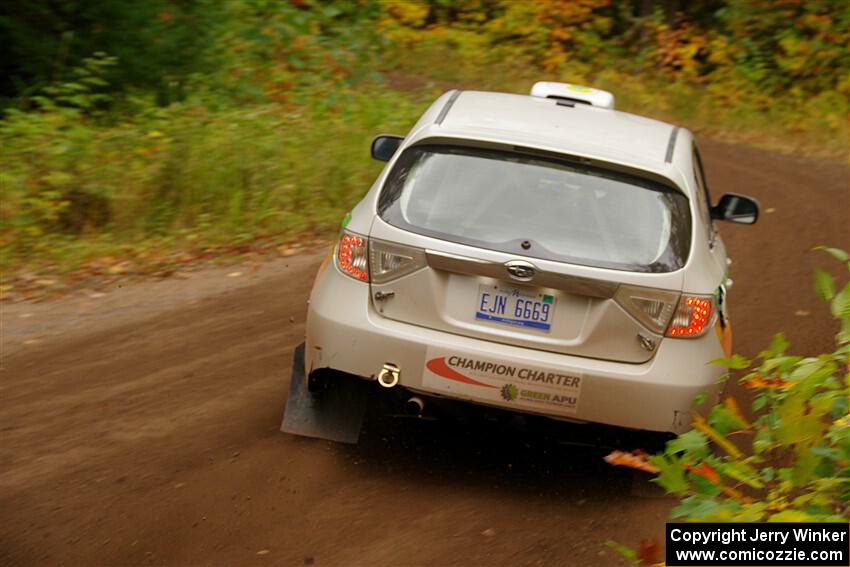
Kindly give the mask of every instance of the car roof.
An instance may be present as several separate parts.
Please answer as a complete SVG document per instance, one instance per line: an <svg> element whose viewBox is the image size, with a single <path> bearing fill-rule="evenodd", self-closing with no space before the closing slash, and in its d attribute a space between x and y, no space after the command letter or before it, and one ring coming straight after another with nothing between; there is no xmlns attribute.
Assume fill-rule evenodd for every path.
<svg viewBox="0 0 850 567"><path fill-rule="evenodd" d="M475 91L455 91L443 96L423 117L415 131L417 139L446 136L536 147L628 165L661 173L669 169L678 128L668 123L624 112L556 99L513 94Z"/></svg>

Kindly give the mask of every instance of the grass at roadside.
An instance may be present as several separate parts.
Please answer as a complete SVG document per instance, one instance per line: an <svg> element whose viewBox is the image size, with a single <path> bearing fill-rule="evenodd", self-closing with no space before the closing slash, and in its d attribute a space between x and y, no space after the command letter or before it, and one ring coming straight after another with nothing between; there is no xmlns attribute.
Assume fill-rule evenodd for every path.
<svg viewBox="0 0 850 567"><path fill-rule="evenodd" d="M160 269L161 263L187 257L227 255L270 242L281 243L333 234L347 210L367 191L381 167L368 156L368 141L381 131L405 132L428 103L427 98L366 85L331 103L318 97L311 108L270 104L222 108L201 97L164 109L150 108L135 114L131 123L101 123L65 109L23 114L6 122L0 135L9 149L0 158L4 193L1 261L4 277L0 291L7 295L37 279L87 270L99 258L128 259L136 270Z"/></svg>

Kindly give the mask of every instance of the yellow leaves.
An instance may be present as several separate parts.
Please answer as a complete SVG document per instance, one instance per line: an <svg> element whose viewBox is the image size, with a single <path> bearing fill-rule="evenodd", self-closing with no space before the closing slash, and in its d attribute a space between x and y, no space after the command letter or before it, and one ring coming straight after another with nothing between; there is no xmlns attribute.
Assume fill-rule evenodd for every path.
<svg viewBox="0 0 850 567"><path fill-rule="evenodd" d="M721 492L730 497L740 502L748 504L752 502L751 498L744 495L739 491L735 488L723 485L725 486L721 486Z"/></svg>
<svg viewBox="0 0 850 567"><path fill-rule="evenodd" d="M655 57L660 66L669 73L684 75L695 79L700 76L699 62L700 56L708 44L706 36L697 33L695 28L687 23L683 23L676 28L660 25L656 27L655 36L657 47L655 51Z"/></svg>
<svg viewBox="0 0 850 567"><path fill-rule="evenodd" d="M723 469L723 474L752 488L759 489L763 488L764 484L759 478L759 473L744 461L724 462Z"/></svg>
<svg viewBox="0 0 850 567"><path fill-rule="evenodd" d="M765 509L772 512L780 512L789 508L790 504L783 498L774 498L769 500Z"/></svg>
<svg viewBox="0 0 850 567"><path fill-rule="evenodd" d="M549 54L541 61L541 65L544 70L548 72L553 72L564 65L567 61L567 55L561 48L551 50Z"/></svg>
<svg viewBox="0 0 850 567"><path fill-rule="evenodd" d="M610 4L610 0L543 0L539 2L541 9L541 19L551 22L556 22L564 24L577 24L594 18L594 11Z"/></svg>
<svg viewBox="0 0 850 567"><path fill-rule="evenodd" d="M430 11L430 8L427 3L409 0L402 1L398 0L391 0L383 4L384 10L401 24L414 27L419 27L424 25Z"/></svg>
<svg viewBox="0 0 850 567"><path fill-rule="evenodd" d="M812 521L812 516L802 511L794 510L785 510L769 517L768 522L805 522Z"/></svg>
<svg viewBox="0 0 850 567"><path fill-rule="evenodd" d="M757 389L774 388L785 389L790 388L798 384L798 381L791 380L787 380L777 377L766 378L754 372L754 374L741 384L748 389Z"/></svg>
<svg viewBox="0 0 850 567"><path fill-rule="evenodd" d="M724 402L724 405L727 409L740 423L743 429L752 429L752 426L749 422L743 415L735 399L731 397L727 397Z"/></svg>
<svg viewBox="0 0 850 567"><path fill-rule="evenodd" d="M61 187L67 185L74 180L74 175L65 171L51 171L40 178L43 182L52 187Z"/></svg>
<svg viewBox="0 0 850 567"><path fill-rule="evenodd" d="M781 49L788 55L794 55L803 53L807 50L807 46L806 42L803 42L792 36L781 38L778 43Z"/></svg>
<svg viewBox="0 0 850 567"><path fill-rule="evenodd" d="M779 406L777 411L779 419L779 425L776 429L776 439L783 444L813 443L822 437L827 426L821 418L829 411L829 406L823 402L824 398L813 400L805 399L798 395L787 396Z"/></svg>
<svg viewBox="0 0 850 567"><path fill-rule="evenodd" d="M708 62L714 65L723 66L732 64L732 59L733 49L730 45L729 40L723 36L718 36L709 40L707 47L708 47Z"/></svg>
<svg viewBox="0 0 850 567"><path fill-rule="evenodd" d="M827 14L822 14L808 13L799 18L798 22L809 29L816 30L829 30L831 25L834 23L832 18Z"/></svg>
<svg viewBox="0 0 850 567"><path fill-rule="evenodd" d="M591 20L590 25L597 31L602 34L609 34L615 24L613 18L597 16Z"/></svg>
<svg viewBox="0 0 850 567"><path fill-rule="evenodd" d="M727 453L734 458L741 458L742 454L736 446L706 423L705 419L700 415L695 413L693 416L693 427L705 434Z"/></svg>

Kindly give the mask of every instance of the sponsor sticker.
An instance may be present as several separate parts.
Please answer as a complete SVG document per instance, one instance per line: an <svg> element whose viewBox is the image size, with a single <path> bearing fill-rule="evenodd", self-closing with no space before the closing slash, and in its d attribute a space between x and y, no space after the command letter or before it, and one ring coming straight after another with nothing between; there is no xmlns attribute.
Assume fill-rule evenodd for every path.
<svg viewBox="0 0 850 567"><path fill-rule="evenodd" d="M492 358L437 349L429 348L427 352L423 385L436 391L457 395L461 397L494 402L503 405L515 405L519 408L525 408L571 416L577 412L583 377L575 373L558 371Z"/></svg>

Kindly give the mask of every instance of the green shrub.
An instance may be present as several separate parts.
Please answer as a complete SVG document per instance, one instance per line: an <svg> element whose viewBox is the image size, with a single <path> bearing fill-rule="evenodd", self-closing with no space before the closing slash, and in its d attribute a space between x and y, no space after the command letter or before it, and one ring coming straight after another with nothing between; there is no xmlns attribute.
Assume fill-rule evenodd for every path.
<svg viewBox="0 0 850 567"><path fill-rule="evenodd" d="M832 277L821 269L816 272L816 284L819 295L828 302L832 315L840 322L835 351L810 358L786 353L789 345L781 333L776 335L768 348L754 362L737 355L716 363L745 373L739 382L757 392L752 403L754 418L750 424L731 399L712 408L707 418L695 416L695 429L668 443L664 453L649 458L660 470L657 482L669 492L683 498L671 515L700 521L844 521L850 514L850 353L850 282L845 282L838 292ZM829 248L829 253L850 267L847 253ZM737 438L746 439L742 448L734 442ZM711 450L712 442L718 451Z"/></svg>
<svg viewBox="0 0 850 567"><path fill-rule="evenodd" d="M767 349L753 361L737 355L715 362L743 374L739 383L755 392L752 404L753 420L747 420L732 397L712 407L706 417L694 414L694 429L668 442L663 452L648 457L638 454L611 454L608 461L656 473L655 482L681 500L671 513L671 519L711 522L845 522L850 515L850 280L838 285L827 272L818 269L815 280L816 290L840 325L833 352L807 357L788 354L789 345L782 333L776 335ZM850 269L850 257L842 250L822 248ZM612 544L629 558L635 554L616 544Z"/></svg>
<svg viewBox="0 0 850 567"><path fill-rule="evenodd" d="M346 211L367 191L381 167L369 158L368 143L375 134L384 131L405 133L429 101L365 82L356 88L337 87L330 102L323 90L301 90L310 100L303 105L255 104L245 107L224 103L211 92L199 92L182 102L159 108L152 100L141 98L132 101L136 111L117 123L106 122L78 107L66 106L45 96L39 111L13 112L0 126L0 144L9 149L0 156L4 197L0 214L0 235L4 263L16 265L75 246L81 247L104 234L117 244L183 233L207 244L233 243L269 235L292 235L307 231L323 231L335 228Z"/></svg>

